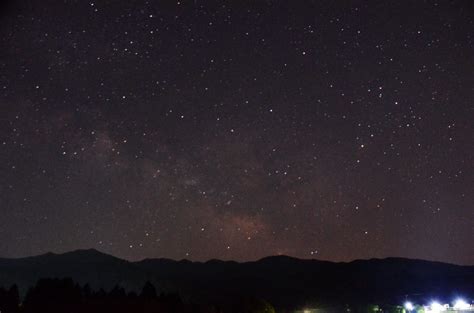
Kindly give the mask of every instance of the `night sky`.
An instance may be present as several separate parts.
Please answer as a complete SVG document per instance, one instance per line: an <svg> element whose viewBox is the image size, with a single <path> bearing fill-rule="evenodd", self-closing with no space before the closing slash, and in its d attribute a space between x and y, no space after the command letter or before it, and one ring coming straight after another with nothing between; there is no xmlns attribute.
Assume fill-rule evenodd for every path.
<svg viewBox="0 0 474 313"><path fill-rule="evenodd" d="M394 256L474 264L474 158L474 6L472 1L182 1L39 1L4 1L0 8L0 257L20 257L53 251L58 253L81 248L92 248L131 260L153 257L198 260L215 258L245 261L278 254L335 261Z"/></svg>

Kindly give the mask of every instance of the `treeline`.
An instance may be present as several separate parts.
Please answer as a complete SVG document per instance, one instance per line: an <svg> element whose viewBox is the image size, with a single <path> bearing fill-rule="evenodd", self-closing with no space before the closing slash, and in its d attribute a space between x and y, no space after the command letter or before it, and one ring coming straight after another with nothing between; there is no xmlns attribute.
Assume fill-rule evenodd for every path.
<svg viewBox="0 0 474 313"><path fill-rule="evenodd" d="M88 285L80 286L71 279L40 279L34 287L30 288L21 302L18 289L15 285L8 289L0 288L0 313L97 313L110 312L119 313L123 312L152 313L230 313L238 312L243 313L274 313L274 308L263 300L249 299L240 302L237 307L220 306L208 304L201 304L184 301L176 294L157 294L155 287L147 281L140 293L127 292L121 287L117 286L108 292L102 289L94 292Z"/></svg>

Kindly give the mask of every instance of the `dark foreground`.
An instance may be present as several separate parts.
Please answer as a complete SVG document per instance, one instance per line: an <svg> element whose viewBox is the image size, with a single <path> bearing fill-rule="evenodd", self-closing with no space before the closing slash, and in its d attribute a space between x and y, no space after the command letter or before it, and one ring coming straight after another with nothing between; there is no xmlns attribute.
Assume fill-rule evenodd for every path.
<svg viewBox="0 0 474 313"><path fill-rule="evenodd" d="M374 312L374 303L386 312L397 311L407 297L418 303L425 303L433 298L443 301L459 295L474 296L474 267L399 258L361 260L348 263L338 263L314 260L303 260L282 256L265 258L259 261L242 263L215 260L206 262L175 261L166 259L151 259L138 262L130 262L93 250L80 250L63 254L50 254L18 259L0 259L0 286L4 288L1 294L1 313L16 312L223 312L271 312L273 307L279 312L290 312L304 308L323 308L328 311ZM19 287L9 289L14 284Z"/></svg>

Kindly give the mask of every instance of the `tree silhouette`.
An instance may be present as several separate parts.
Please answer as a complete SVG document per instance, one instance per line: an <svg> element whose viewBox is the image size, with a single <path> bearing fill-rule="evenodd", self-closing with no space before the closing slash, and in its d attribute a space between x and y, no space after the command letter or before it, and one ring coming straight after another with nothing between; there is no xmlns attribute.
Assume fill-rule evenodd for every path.
<svg viewBox="0 0 474 313"><path fill-rule="evenodd" d="M147 281L144 286L141 292L140 297L141 297L148 300L153 299L155 299L157 296L156 288L148 281Z"/></svg>
<svg viewBox="0 0 474 313"><path fill-rule="evenodd" d="M5 313L14 313L19 312L19 294L18 289L16 285L14 285L8 290L6 290L2 288L0 288L0 312Z"/></svg>
<svg viewBox="0 0 474 313"><path fill-rule="evenodd" d="M139 295L133 291L127 293L123 287L117 285L108 292L102 289L95 291L88 285L80 286L71 279L64 279L40 279L37 284L29 289L21 306L18 288L14 285L8 290L0 288L0 313L7 313L94 313L103 313L107 312L122 313L128 312L145 313L246 313L274 313L273 307L263 300L250 298L243 301L237 306L227 304L219 307L208 303L188 302L184 301L175 293L161 293L158 297L156 289L150 282L145 283Z"/></svg>
<svg viewBox="0 0 474 313"><path fill-rule="evenodd" d="M31 313L38 313L42 312L59 313L67 312L71 313L78 312L82 299L81 288L70 279L43 279L38 281L37 285L28 291L23 305L24 312Z"/></svg>

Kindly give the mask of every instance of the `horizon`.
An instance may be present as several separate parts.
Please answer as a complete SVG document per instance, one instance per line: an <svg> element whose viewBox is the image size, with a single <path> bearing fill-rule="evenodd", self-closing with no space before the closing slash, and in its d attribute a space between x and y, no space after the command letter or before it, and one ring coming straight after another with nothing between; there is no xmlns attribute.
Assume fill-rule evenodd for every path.
<svg viewBox="0 0 474 313"><path fill-rule="evenodd" d="M414 261L437 263L466 267L474 267L474 264L462 264L443 261L396 256L378 257L373 257L341 261L336 261L314 258L301 258L289 255L279 254L281 255L272 255L264 256L260 258L251 260L243 260L225 259L213 258L202 260L197 260L182 258L184 259L176 259L165 257L147 257L139 259L128 259L94 248L82 248L68 251L60 252L47 251L39 254L11 257L0 256L0 259L6 259L13 260L38 257L51 255L58 256L82 252L94 252L132 263L135 263L147 260L167 260L175 262L183 262L200 263L202 264L214 261L227 262L232 262L241 264L248 263L259 262L266 259L283 257L281 258L288 258L296 260L324 262L342 264L347 264L360 261L378 261L391 260Z"/></svg>

